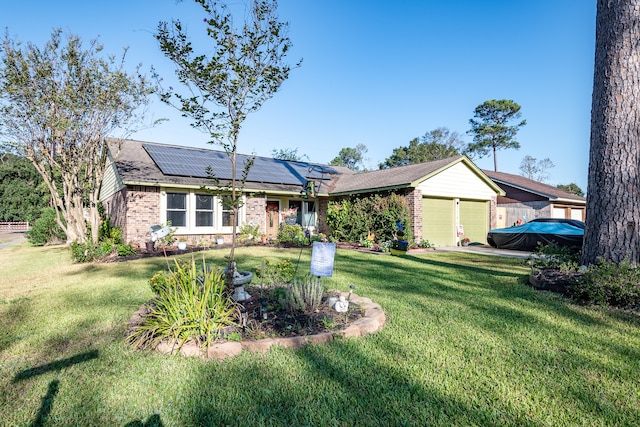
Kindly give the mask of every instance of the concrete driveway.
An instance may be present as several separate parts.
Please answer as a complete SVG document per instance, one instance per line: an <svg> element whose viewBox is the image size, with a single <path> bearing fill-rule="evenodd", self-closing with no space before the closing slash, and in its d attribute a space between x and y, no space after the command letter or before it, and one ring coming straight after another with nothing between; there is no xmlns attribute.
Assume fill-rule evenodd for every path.
<svg viewBox="0 0 640 427"><path fill-rule="evenodd" d="M0 250L7 248L13 245L21 243L26 241L26 236L25 238L24 232L20 231L21 232L15 231L16 232L8 231L0 231Z"/></svg>
<svg viewBox="0 0 640 427"><path fill-rule="evenodd" d="M488 245L472 245L464 247L463 246L447 247L438 247L436 251L445 252L464 252L498 256L513 258L527 259L531 256L532 252L501 249L494 248Z"/></svg>

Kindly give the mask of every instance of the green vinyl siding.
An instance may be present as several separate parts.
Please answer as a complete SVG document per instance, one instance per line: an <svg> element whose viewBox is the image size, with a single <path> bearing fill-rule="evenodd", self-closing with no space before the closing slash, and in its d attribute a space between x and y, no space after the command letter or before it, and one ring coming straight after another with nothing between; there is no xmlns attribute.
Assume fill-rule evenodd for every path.
<svg viewBox="0 0 640 427"><path fill-rule="evenodd" d="M464 231L464 237L468 237L473 242L486 244L486 237L489 230L489 203L486 201L480 201L460 200L460 223L463 227Z"/></svg>
<svg viewBox="0 0 640 427"><path fill-rule="evenodd" d="M427 239L430 243L436 246L451 246L455 245L455 228L454 199L432 198L423 198L422 203L423 239Z"/></svg>

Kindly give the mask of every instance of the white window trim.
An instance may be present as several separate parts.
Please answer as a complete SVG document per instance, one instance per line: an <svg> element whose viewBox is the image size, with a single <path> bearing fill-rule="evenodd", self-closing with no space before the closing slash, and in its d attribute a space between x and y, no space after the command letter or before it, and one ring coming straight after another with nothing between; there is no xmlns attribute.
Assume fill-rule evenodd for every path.
<svg viewBox="0 0 640 427"><path fill-rule="evenodd" d="M232 226L222 227L222 211L221 198L213 195L213 207L214 211L213 226L209 227L196 227L196 196L203 193L197 190L188 190L176 188L162 188L160 194L160 217L161 223L166 224L167 220L167 193L182 193L187 195L186 202L186 207L187 211L185 227L175 227L176 231L176 235L196 234L200 235L217 234L228 234L232 233ZM244 205L239 209L238 216L239 214L238 222L241 226L245 222L246 212ZM242 195L242 200L246 203L245 195Z"/></svg>

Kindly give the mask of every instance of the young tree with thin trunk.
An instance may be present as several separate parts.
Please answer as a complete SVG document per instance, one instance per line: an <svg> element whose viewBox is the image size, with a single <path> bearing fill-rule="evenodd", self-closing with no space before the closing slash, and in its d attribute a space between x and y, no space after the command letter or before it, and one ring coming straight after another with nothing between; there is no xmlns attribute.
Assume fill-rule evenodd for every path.
<svg viewBox="0 0 640 427"><path fill-rule="evenodd" d="M135 113L147 104L152 88L138 72L129 75L124 68L125 51L121 57L101 55L102 46L94 39L85 50L79 37L72 34L63 37L63 30L54 30L49 41L42 48L29 43L23 45L5 34L0 53L0 133L11 140L14 148L31 162L42 177L49 191L57 222L66 234L69 242L97 242L100 222L98 208L99 196L106 163L107 152L105 138L117 131L125 134L139 124L141 116Z"/></svg>
<svg viewBox="0 0 640 427"><path fill-rule="evenodd" d="M163 93L161 99L181 110L183 114L193 120L192 126L209 134L211 138L210 143L219 144L224 148L231 162L232 176L227 196L223 198L226 208L232 211L232 245L228 261L227 283L231 281L232 265L234 258L238 212L242 204L242 189L237 187L246 177L250 164L244 165L243 174L238 178L237 150L241 128L247 115L256 111L279 90L282 83L288 78L291 67L283 62L292 44L286 34L288 24L277 19L277 0L252 0L248 16L241 28L234 28L233 16L225 4L210 0L193 0L203 8L206 15L204 19L205 30L211 44L201 53L196 53L180 20L160 23L156 35L161 50L177 67L176 73L179 80L186 88L186 95L171 91Z"/></svg>
<svg viewBox="0 0 640 427"><path fill-rule="evenodd" d="M520 149L520 143L514 139L520 127L526 125L526 119L514 124L510 124L515 120L519 120L521 116L521 106L512 100L489 100L478 106L474 111L474 118L470 119L471 130L467 132L473 136L473 142L468 146L467 151L470 157L477 155L481 158L492 152L494 161L494 171L498 172L497 157L497 150L504 149Z"/></svg>
<svg viewBox="0 0 640 427"><path fill-rule="evenodd" d="M597 0L596 41L592 103L590 150L587 197L585 237L581 262L586 265L596 263L599 258L616 263L626 260L636 264L640 259L640 0Z"/></svg>

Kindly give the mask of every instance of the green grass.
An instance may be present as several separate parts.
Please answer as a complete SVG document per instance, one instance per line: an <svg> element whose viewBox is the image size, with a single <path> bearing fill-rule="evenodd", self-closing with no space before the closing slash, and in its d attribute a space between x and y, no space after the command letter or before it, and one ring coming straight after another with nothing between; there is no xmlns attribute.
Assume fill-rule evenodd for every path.
<svg viewBox="0 0 640 427"><path fill-rule="evenodd" d="M402 258L338 250L333 278L323 279L328 288L346 290L354 283L357 293L380 303L389 318L382 332L363 338L340 340L325 346L312 346L297 350L275 348L266 354L246 354L221 362L134 352L124 345L124 329L131 313L151 295L146 281L167 262L160 258L108 264L71 264L68 252L61 247L35 248L22 245L0 251L2 274L0 295L0 425L143 425L186 426L197 425L376 426L401 425L556 426L571 425L606 426L636 425L640 417L640 319L639 314L578 306L558 295L536 292L525 284L528 271L523 261L470 254L436 252ZM255 270L263 258L297 260L299 251L251 247L238 250L238 268ZM222 266L227 250L207 251L206 258ZM298 275L308 272L311 251L303 250Z"/></svg>

